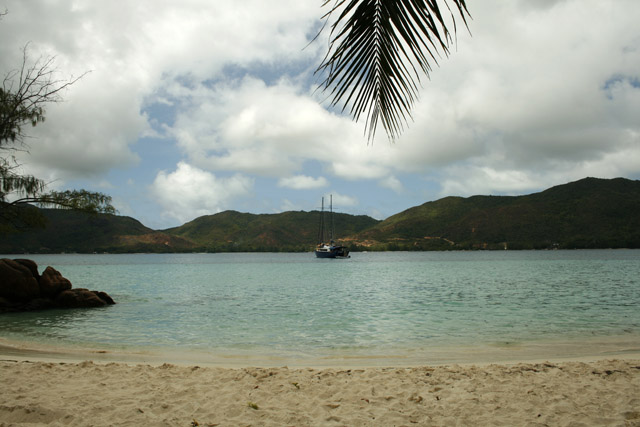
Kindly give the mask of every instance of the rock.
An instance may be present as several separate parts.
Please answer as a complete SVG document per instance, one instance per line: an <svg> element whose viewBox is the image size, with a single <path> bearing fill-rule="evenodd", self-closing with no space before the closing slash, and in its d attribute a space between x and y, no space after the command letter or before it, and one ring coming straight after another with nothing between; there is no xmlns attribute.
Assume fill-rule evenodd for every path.
<svg viewBox="0 0 640 427"><path fill-rule="evenodd" d="M78 288L74 289L66 290L57 295L55 302L59 308L80 308L99 307L107 305L107 302L102 299L96 293L83 288Z"/></svg>
<svg viewBox="0 0 640 427"><path fill-rule="evenodd" d="M56 270L49 265L44 271L39 281L40 292L43 297L54 299L57 295L66 290L70 290L72 286L71 282L65 278Z"/></svg>
<svg viewBox="0 0 640 427"><path fill-rule="evenodd" d="M34 261L26 259L0 259L0 313L5 312L40 310L54 308L79 308L100 307L116 303L106 292L92 291L82 288L73 289L70 281L62 276L57 270L50 266L45 269L42 275L38 275L38 267Z"/></svg>
<svg viewBox="0 0 640 427"><path fill-rule="evenodd" d="M32 275L37 280L41 279L40 278L40 274L38 272L38 267L36 263L32 260L26 259L15 259L12 261L14 261L26 267L31 271Z"/></svg>
<svg viewBox="0 0 640 427"><path fill-rule="evenodd" d="M106 292L100 291L93 291L98 297L104 301L109 305L111 305L115 304L115 302Z"/></svg>
<svg viewBox="0 0 640 427"><path fill-rule="evenodd" d="M29 267L10 259L0 259L0 296L10 301L25 302L40 296L40 289L37 281Z"/></svg>
<svg viewBox="0 0 640 427"><path fill-rule="evenodd" d="M49 298L37 298L31 300L22 306L16 307L16 311L34 311L50 309L57 308L57 306L53 300Z"/></svg>

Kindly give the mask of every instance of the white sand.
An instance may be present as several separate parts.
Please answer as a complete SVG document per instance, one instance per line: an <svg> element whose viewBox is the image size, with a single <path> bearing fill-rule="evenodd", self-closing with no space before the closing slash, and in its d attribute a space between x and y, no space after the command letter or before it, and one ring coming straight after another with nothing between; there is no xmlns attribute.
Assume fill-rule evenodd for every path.
<svg viewBox="0 0 640 427"><path fill-rule="evenodd" d="M0 360L0 426L105 426L109 425L154 426L265 426L407 426L492 425L515 426L590 426L595 425L640 426L640 360L617 360L588 362L536 363L507 365L463 366L459 365L407 368L323 369L299 368L226 368L187 366L81 362L82 363Z"/></svg>

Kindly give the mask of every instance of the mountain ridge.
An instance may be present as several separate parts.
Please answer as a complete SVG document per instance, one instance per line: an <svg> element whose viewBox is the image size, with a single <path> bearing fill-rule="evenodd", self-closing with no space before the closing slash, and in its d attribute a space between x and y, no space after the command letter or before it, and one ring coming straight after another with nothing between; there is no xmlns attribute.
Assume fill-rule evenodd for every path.
<svg viewBox="0 0 640 427"><path fill-rule="evenodd" d="M386 249L426 250L433 249L524 249L614 247L639 247L640 235L640 182L619 178L611 179L586 178L577 181L552 187L541 192L518 196L473 196L466 198L451 196L410 208L390 217L353 238L354 242L367 240L371 246L388 244Z"/></svg>
<svg viewBox="0 0 640 427"><path fill-rule="evenodd" d="M449 196L404 210L382 221L363 215L335 213L336 235L353 250L445 250L500 249L599 248L640 248L640 182L623 178L605 179L587 177L580 180L551 187L540 192L517 196L476 195L468 197ZM3 235L0 244L0 252L9 253L43 252L195 252L272 251L296 252L312 250L316 242L319 211L289 211L276 214L251 214L231 210L199 217L180 226L161 230L152 230L133 218L106 214L88 215L70 211L42 209L50 224L48 228Z"/></svg>

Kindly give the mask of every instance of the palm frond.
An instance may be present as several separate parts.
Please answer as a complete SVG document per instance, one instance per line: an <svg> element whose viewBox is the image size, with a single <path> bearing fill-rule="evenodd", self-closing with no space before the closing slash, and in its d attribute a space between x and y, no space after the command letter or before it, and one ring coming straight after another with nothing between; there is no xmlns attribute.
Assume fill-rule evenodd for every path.
<svg viewBox="0 0 640 427"><path fill-rule="evenodd" d="M428 77L432 67L443 54L447 56L456 31L455 15L449 6L448 0L325 0L323 7L333 3L330 9L323 17L326 22L332 19L329 47L327 54L315 72L327 75L320 86L327 92L333 106L342 105L342 111L347 110L357 122L363 113L367 115L365 128L370 141L374 138L377 126L380 121L390 140L395 140L403 130L419 93L421 73ZM467 25L466 18L469 14L464 0L451 0L457 8L457 13ZM451 17L453 32L448 29L441 4L445 6Z"/></svg>

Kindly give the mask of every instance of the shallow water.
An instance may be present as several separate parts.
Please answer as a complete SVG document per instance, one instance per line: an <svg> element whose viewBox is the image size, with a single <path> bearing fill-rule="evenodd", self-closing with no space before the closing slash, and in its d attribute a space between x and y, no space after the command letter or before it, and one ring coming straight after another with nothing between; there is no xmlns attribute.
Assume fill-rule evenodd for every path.
<svg viewBox="0 0 640 427"><path fill-rule="evenodd" d="M451 348L480 352L484 348L506 349L542 345L559 348L566 344L621 337L626 345L640 343L640 250L596 250L588 251L415 252L355 253L347 260L318 260L311 254L212 254L30 255L42 269L51 264L75 286L106 291L117 301L117 305L99 309L38 312L0 315L0 336L8 340L125 351L201 352L220 355L262 355L303 359L355 355L363 357L406 355L419 359Z"/></svg>

